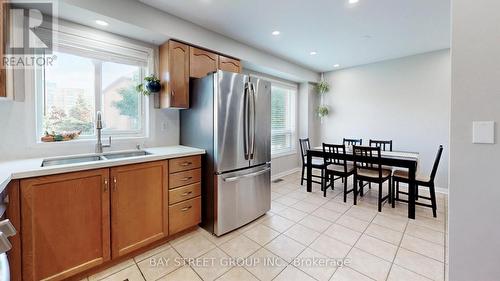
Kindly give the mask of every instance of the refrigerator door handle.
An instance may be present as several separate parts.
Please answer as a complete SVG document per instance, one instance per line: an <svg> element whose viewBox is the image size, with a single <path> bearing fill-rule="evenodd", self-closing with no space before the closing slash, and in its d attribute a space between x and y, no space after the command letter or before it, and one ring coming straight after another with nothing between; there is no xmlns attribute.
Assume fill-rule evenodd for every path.
<svg viewBox="0 0 500 281"><path fill-rule="evenodd" d="M251 122L252 126L251 130L252 134L251 139L251 144L249 153L250 155L250 159L254 158L255 149L256 129L255 121L256 123L256 101L255 94L256 96L255 85L252 83L250 83L250 93L252 101L251 104L252 109L251 112Z"/></svg>
<svg viewBox="0 0 500 281"><path fill-rule="evenodd" d="M249 120L249 94L251 90L250 89L250 88L248 81L245 85L244 96L243 100L244 104L243 109L243 134L244 148L245 160L249 160L249 128L248 124Z"/></svg>
<svg viewBox="0 0 500 281"><path fill-rule="evenodd" d="M262 174L266 173L272 169L269 166L268 168L252 173L244 175L234 177L224 178L223 180L226 182L234 182L242 179L247 178L258 176Z"/></svg>

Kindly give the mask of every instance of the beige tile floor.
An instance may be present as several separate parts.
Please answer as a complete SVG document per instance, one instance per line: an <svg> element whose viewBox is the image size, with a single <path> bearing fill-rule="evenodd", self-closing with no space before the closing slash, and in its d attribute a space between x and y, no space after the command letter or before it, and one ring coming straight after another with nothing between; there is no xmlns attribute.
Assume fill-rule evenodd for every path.
<svg viewBox="0 0 500 281"><path fill-rule="evenodd" d="M313 193L307 193L304 186L299 185L300 174L296 173L285 177L283 181L272 185L272 209L264 216L244 227L218 238L200 229L88 278L88 280L124 281L151 280L301 280L406 280L447 280L445 273L447 266L447 231L446 227L447 207L447 196L438 193L438 218L433 218L431 209L418 207L416 220L408 220L406 204L399 203L394 210L385 204L381 213L376 212L377 189L368 190L356 207L352 203L352 195L344 204L340 181L334 191L329 190L325 199L316 184ZM313 260L325 262L310 264Z"/></svg>

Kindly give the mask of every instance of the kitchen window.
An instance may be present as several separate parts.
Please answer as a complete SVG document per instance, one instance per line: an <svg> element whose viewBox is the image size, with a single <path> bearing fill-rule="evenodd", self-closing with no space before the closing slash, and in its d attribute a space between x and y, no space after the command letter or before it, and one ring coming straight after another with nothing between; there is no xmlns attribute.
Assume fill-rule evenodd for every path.
<svg viewBox="0 0 500 281"><path fill-rule="evenodd" d="M111 136L121 138L147 136L147 99L135 90L136 86L141 82L148 71L153 58L153 50L145 47L135 48L122 43L108 42L62 33L59 38L60 43L51 55L56 57L54 64L37 70L35 76L37 87L37 135L38 139L47 133L81 132L80 139L95 139L96 135L95 120L98 111L102 112L103 128L102 132L104 136Z"/></svg>
<svg viewBox="0 0 500 281"><path fill-rule="evenodd" d="M294 153L296 149L295 143L296 129L296 102L297 88L290 86L276 83L272 83L271 92L271 126L272 130L271 137L271 152L273 156L277 156L285 154Z"/></svg>

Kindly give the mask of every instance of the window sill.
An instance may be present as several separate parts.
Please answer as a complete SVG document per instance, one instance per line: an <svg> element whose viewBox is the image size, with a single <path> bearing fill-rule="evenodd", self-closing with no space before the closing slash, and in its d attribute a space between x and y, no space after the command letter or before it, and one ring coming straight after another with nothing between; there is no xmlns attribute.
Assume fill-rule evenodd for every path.
<svg viewBox="0 0 500 281"><path fill-rule="evenodd" d="M272 154L271 157L273 159L285 157L293 155L296 155L297 154L297 150L291 150L293 151L279 153L275 154Z"/></svg>
<svg viewBox="0 0 500 281"><path fill-rule="evenodd" d="M75 144L73 145L82 144L95 144L97 141L97 139L91 138L81 138L77 139L68 141L50 142L43 142L38 139L35 143L36 146L51 146L64 145L68 145ZM132 141L134 140L139 141L143 141L147 139L147 137L145 136L117 136L115 137L111 136L112 138L112 142L117 141L115 142ZM109 138L109 136L103 136L102 138L102 142L107 143Z"/></svg>

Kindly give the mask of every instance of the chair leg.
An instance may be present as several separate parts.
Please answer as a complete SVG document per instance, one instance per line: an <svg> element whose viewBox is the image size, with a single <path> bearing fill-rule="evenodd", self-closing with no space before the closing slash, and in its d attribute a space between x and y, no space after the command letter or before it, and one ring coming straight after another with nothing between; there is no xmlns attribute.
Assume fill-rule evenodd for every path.
<svg viewBox="0 0 500 281"><path fill-rule="evenodd" d="M391 182L392 182L391 178L389 178L388 183L388 203L392 205L392 193Z"/></svg>
<svg viewBox="0 0 500 281"><path fill-rule="evenodd" d="M358 193L357 188L358 190L357 184L358 186L358 182L355 176L354 178L353 192L354 198L354 205L357 205L357 197Z"/></svg>
<svg viewBox="0 0 500 281"><path fill-rule="evenodd" d="M346 203L347 195L347 176L345 179L344 178L341 179L344 179L343 182L344 184L344 203Z"/></svg>
<svg viewBox="0 0 500 281"><path fill-rule="evenodd" d="M326 197L327 190L326 183L324 187L322 183L323 196ZM325 176L328 176L328 172L327 175Z"/></svg>
<svg viewBox="0 0 500 281"><path fill-rule="evenodd" d="M306 165L302 165L302 172L301 181L301 185L303 185L304 178L305 166Z"/></svg>
<svg viewBox="0 0 500 281"><path fill-rule="evenodd" d="M362 181L360 181L359 188L360 186L359 192L360 190L360 197L363 197L364 193L364 182Z"/></svg>
<svg viewBox="0 0 500 281"><path fill-rule="evenodd" d="M435 219L437 216L437 207L436 200L435 187L433 182L430 187L431 199L432 204L433 216Z"/></svg>
<svg viewBox="0 0 500 281"><path fill-rule="evenodd" d="M371 188L371 182L368 184L369 188L370 190Z"/></svg>
<svg viewBox="0 0 500 281"><path fill-rule="evenodd" d="M392 208L395 208L396 194L395 194L396 192L395 187L396 183L394 179L392 179L392 187L391 185L392 191Z"/></svg>
<svg viewBox="0 0 500 281"><path fill-rule="evenodd" d="M378 201L378 212L381 212L382 210L382 191L383 183L379 183Z"/></svg>
<svg viewBox="0 0 500 281"><path fill-rule="evenodd" d="M417 184L415 184L415 200L418 201L419 197L419 188Z"/></svg>
<svg viewBox="0 0 500 281"><path fill-rule="evenodd" d="M399 185L399 181L396 181L396 198L397 200L401 199L399 197L400 193L398 192L400 192Z"/></svg>

